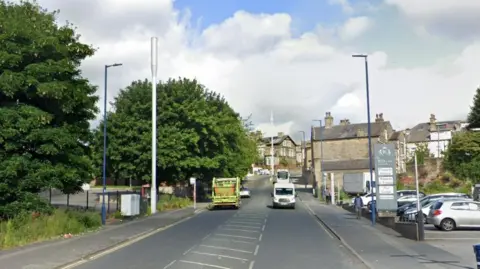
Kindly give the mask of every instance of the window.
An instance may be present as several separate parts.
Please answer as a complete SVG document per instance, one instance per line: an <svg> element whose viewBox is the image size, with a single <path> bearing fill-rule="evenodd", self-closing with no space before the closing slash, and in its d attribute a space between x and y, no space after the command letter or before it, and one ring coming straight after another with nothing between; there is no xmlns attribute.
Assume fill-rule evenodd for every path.
<svg viewBox="0 0 480 269"><path fill-rule="evenodd" d="M286 156L286 150L287 149L283 148L281 150L281 156Z"/></svg>
<svg viewBox="0 0 480 269"><path fill-rule="evenodd" d="M480 209L479 204L470 202L471 203L468 203L469 210L474 211L478 211Z"/></svg>
<svg viewBox="0 0 480 269"><path fill-rule="evenodd" d="M451 208L453 210L468 210L469 208L468 203L464 202L454 202L456 203L452 203Z"/></svg>
<svg viewBox="0 0 480 269"><path fill-rule="evenodd" d="M278 195L293 195L293 188L276 188L275 190L275 194Z"/></svg>

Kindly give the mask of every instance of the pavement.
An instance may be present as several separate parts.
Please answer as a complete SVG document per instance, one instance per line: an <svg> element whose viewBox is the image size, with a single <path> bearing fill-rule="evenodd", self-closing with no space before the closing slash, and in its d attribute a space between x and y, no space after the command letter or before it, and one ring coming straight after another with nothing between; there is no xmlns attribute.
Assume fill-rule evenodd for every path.
<svg viewBox="0 0 480 269"><path fill-rule="evenodd" d="M327 230L325 230L302 202L297 203L296 209L272 209L270 194L272 186L267 177L255 180L254 187L250 186L252 195L251 199L244 199L239 210L232 209L205 211L162 231L102 253L97 254L64 268L93 269L103 268L128 269L138 268L147 269L194 269L198 268L227 269L275 269L310 268L363 269L367 268L336 238Z"/></svg>
<svg viewBox="0 0 480 269"><path fill-rule="evenodd" d="M396 269L412 268L419 269L429 268L434 269L441 269L445 268L452 269L471 269L476 268L476 261L470 244L468 253L461 254L452 252L440 245L435 245L428 242L418 242L406 239L401 236L393 230L378 224L372 227L370 222L366 219L357 220L353 214L338 207L319 203L312 195L306 192L300 192L300 198L305 204L321 221L333 234L339 238L344 245L370 268L375 269L383 269L385 268Z"/></svg>

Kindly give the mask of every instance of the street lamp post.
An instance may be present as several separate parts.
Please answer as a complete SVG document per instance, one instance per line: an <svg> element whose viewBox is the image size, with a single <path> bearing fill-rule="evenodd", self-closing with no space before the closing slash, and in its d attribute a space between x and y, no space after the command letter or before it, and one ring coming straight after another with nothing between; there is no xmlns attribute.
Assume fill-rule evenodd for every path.
<svg viewBox="0 0 480 269"><path fill-rule="evenodd" d="M352 57L357 58L363 58L364 60L365 65L366 87L366 91L367 113L367 122L368 126L367 128L368 132L369 162L370 182L370 186L372 186L373 180L372 150L371 133L370 105L369 85L368 64L368 55L362 54L354 54L356 55L352 55ZM372 194L371 199L371 220L372 226L375 225L376 205L374 200L374 196Z"/></svg>
<svg viewBox="0 0 480 269"><path fill-rule="evenodd" d="M103 184L102 197L102 224L105 225L106 223L106 207L105 203L106 187L106 170L107 162L106 158L107 152L107 86L108 68L113 67L117 67L123 65L120 63L116 63L109 65L105 65L104 74L104 109L103 122L104 126L103 134L104 138L103 145L103 176L102 180Z"/></svg>
<svg viewBox="0 0 480 269"><path fill-rule="evenodd" d="M151 37L151 64L152 86L152 153L152 164L151 162L152 169L151 198L150 202L151 214L155 214L157 210L157 173L157 134L157 77L158 55L158 39L155 37Z"/></svg>
<svg viewBox="0 0 480 269"><path fill-rule="evenodd" d="M313 120L319 122L319 131L320 149L320 175L322 182L323 187L323 191L321 195L323 195L323 192L326 191L326 176L324 176L323 169L323 161L324 157L323 152L323 137L322 124L322 120ZM313 145L312 146L313 148Z"/></svg>

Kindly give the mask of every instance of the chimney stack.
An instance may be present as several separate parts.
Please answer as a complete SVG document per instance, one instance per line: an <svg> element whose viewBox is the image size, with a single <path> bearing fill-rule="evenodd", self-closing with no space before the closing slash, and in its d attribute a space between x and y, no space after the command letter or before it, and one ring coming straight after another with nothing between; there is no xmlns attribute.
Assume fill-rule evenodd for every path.
<svg viewBox="0 0 480 269"><path fill-rule="evenodd" d="M383 113L379 113L381 114L376 114L376 117L375 122L384 122L383 115Z"/></svg>
<svg viewBox="0 0 480 269"><path fill-rule="evenodd" d="M329 128L331 128L333 125L333 117L332 117L330 112L326 112L325 120L324 124L326 129Z"/></svg>
<svg viewBox="0 0 480 269"><path fill-rule="evenodd" d="M278 137L283 137L284 135L284 133L282 132L278 132Z"/></svg>
<svg viewBox="0 0 480 269"><path fill-rule="evenodd" d="M350 124L350 123L349 119L342 119L344 120L340 120L340 125L345 126L349 124Z"/></svg>
<svg viewBox="0 0 480 269"><path fill-rule="evenodd" d="M356 136L359 137L365 137L366 135L365 136L365 131L361 128L360 128L356 130Z"/></svg>
<svg viewBox="0 0 480 269"><path fill-rule="evenodd" d="M436 119L435 114L431 114L430 117L430 132L433 132L437 130L436 121Z"/></svg>

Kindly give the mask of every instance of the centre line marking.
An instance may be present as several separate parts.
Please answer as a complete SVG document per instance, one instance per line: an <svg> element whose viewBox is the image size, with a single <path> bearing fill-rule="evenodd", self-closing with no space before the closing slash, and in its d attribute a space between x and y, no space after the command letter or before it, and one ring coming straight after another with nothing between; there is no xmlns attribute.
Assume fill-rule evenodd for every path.
<svg viewBox="0 0 480 269"><path fill-rule="evenodd" d="M254 256L256 256L258 254L259 246L260 245L257 245L254 252Z"/></svg>
<svg viewBox="0 0 480 269"><path fill-rule="evenodd" d="M193 246L183 253L183 255L185 255L189 253L190 251L196 247L196 245Z"/></svg>
<svg viewBox="0 0 480 269"><path fill-rule="evenodd" d="M199 265L201 266L214 268L221 269L231 269L231 268L215 265L208 264L204 263L196 262L184 260L179 260L179 262L191 264Z"/></svg>
<svg viewBox="0 0 480 269"><path fill-rule="evenodd" d="M249 244L252 245L256 243L252 242L251 242L239 240L230 239L220 238L212 238L209 240L218 241L228 242L239 243Z"/></svg>
<svg viewBox="0 0 480 269"><path fill-rule="evenodd" d="M253 233L260 233L260 231L246 230L242 229L228 228L223 228L223 230L236 231L246 232Z"/></svg>
<svg viewBox="0 0 480 269"><path fill-rule="evenodd" d="M230 224L226 224L222 226L227 227L232 227L247 228L253 228L260 229L260 227L258 226L241 225Z"/></svg>
<svg viewBox="0 0 480 269"><path fill-rule="evenodd" d="M265 229L265 225L262 226L262 231L266 230Z"/></svg>
<svg viewBox="0 0 480 269"><path fill-rule="evenodd" d="M173 265L176 261L177 260L173 260L173 261L166 265L163 269L167 269Z"/></svg>
<svg viewBox="0 0 480 269"><path fill-rule="evenodd" d="M254 261L251 261L249 267L249 269L253 269L254 263Z"/></svg>
<svg viewBox="0 0 480 269"><path fill-rule="evenodd" d="M232 237L237 238L241 238L248 239L257 240L259 239L255 237L241 236L236 235L224 234L215 234L218 236Z"/></svg>
<svg viewBox="0 0 480 269"><path fill-rule="evenodd" d="M263 234L260 234L260 236L258 240L261 241L262 241Z"/></svg>
<svg viewBox="0 0 480 269"><path fill-rule="evenodd" d="M205 240L211 236L211 233L207 234L204 238L203 236L202 240Z"/></svg>
<svg viewBox="0 0 480 269"><path fill-rule="evenodd" d="M207 245L201 245L199 246L204 247L216 249L220 249L232 251L244 253L249 253L249 254L253 253L251 251L247 251L238 249L222 247Z"/></svg>
<svg viewBox="0 0 480 269"><path fill-rule="evenodd" d="M222 258L232 259L237 260L244 261L248 261L248 259L247 259L236 257L225 255L221 255L217 254L209 253L194 251L192 253L201 255L212 256Z"/></svg>
<svg viewBox="0 0 480 269"><path fill-rule="evenodd" d="M248 224L257 225L261 226L263 223L258 222L254 222L246 221L248 222L238 221L229 221L225 223L229 224L227 223L240 224Z"/></svg>

